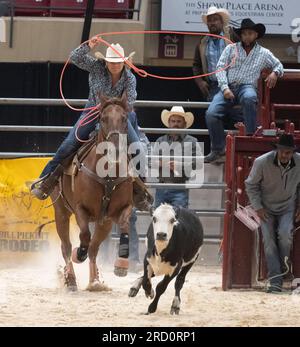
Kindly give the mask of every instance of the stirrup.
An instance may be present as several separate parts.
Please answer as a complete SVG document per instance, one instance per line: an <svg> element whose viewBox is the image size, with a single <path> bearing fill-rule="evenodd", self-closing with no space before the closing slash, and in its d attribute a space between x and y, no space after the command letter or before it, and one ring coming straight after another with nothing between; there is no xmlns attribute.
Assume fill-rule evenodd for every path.
<svg viewBox="0 0 300 347"><path fill-rule="evenodd" d="M31 191L36 188L37 184L38 185L50 176L50 173L48 173L48 174L42 177L37 179L30 184L30 191Z"/></svg>
<svg viewBox="0 0 300 347"><path fill-rule="evenodd" d="M31 189L31 193L37 197L38 199L43 200L47 199L53 191L58 182L59 178L63 172L64 167L63 167L60 163L55 170L51 173L45 176L33 184Z"/></svg>

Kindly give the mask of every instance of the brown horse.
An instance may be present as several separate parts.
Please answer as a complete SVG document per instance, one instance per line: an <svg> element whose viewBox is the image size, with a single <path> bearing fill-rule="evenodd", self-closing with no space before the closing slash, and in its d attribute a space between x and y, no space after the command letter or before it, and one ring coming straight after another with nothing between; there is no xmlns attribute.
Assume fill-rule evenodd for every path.
<svg viewBox="0 0 300 347"><path fill-rule="evenodd" d="M126 98L124 94L121 99L116 98L108 99L101 97L101 105L99 113L99 120L101 127L96 136L94 142L90 144L90 150L84 156L82 160L77 161L77 174L72 176L64 173L59 184L51 195L51 199L54 203L56 228L61 241L62 254L66 264L64 273L65 283L69 290L77 290L76 279L72 262L81 263L88 257L90 275L87 289L91 291L105 290L106 287L100 279L96 262L99 246L108 235L114 222L119 225L121 232L119 251L119 257L115 263L115 274L119 276L127 276L129 250L128 243L129 219L132 211L133 201L133 179L129 174L125 177L118 177L120 161L114 161L117 166L116 175L112 177L99 174L99 161L104 155L99 153L97 146L106 142L119 148L119 139L121 134L127 135L127 105ZM69 235L69 221L73 212L80 230L80 246L72 251L72 247ZM95 230L92 236L89 227L89 222L95 222ZM126 157L126 167L128 162Z"/></svg>

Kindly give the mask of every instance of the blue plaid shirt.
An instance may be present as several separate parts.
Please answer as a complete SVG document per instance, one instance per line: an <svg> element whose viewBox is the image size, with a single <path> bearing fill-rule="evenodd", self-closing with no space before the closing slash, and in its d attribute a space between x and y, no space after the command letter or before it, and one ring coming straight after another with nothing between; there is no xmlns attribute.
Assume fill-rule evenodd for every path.
<svg viewBox="0 0 300 347"><path fill-rule="evenodd" d="M284 73L282 64L269 50L256 43L248 55L243 47L241 42L229 45L224 49L217 66L217 70L223 68L232 62L237 52L236 62L226 70L217 73L218 84L222 92L229 87L230 84L249 84L257 88L257 82L260 76L262 70L268 68L277 73L277 75L281 77Z"/></svg>
<svg viewBox="0 0 300 347"><path fill-rule="evenodd" d="M207 63L208 73L210 73L216 71L218 62L221 55L226 46L225 41L226 40L216 38L209 36L207 41L206 54L205 52ZM214 81L216 82L217 80L216 74L215 74L208 76L209 80ZM220 35L221 37L225 34L221 33Z"/></svg>
<svg viewBox="0 0 300 347"><path fill-rule="evenodd" d="M128 105L132 108L137 96L136 87L136 78L131 71L124 67L121 77L117 83L113 87L111 76L103 60L99 60L93 57L89 54L90 50L89 46L86 44L81 46L80 46L71 52L70 58L71 62L75 64L78 67L89 72L89 95L86 107L96 106L100 102L99 97L100 93L110 98L115 97L121 97L123 92L127 90Z"/></svg>

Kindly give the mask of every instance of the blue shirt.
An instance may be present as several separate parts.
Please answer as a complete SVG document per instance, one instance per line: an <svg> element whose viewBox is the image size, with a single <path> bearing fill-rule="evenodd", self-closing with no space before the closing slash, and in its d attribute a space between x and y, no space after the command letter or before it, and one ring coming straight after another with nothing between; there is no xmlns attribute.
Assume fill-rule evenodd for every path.
<svg viewBox="0 0 300 347"><path fill-rule="evenodd" d="M209 73L216 71L218 62L221 55L226 46L225 41L225 40L208 36L208 38L206 50L206 56L208 72ZM208 76L209 79L216 82L217 80L216 74L215 74ZM221 33L220 36L223 36L223 33Z"/></svg>

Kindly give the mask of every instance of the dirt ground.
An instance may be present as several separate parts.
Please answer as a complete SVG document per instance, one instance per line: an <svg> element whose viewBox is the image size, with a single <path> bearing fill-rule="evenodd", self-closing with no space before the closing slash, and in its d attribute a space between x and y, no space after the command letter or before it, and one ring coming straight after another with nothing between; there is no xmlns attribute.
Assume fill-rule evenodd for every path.
<svg viewBox="0 0 300 347"><path fill-rule="evenodd" d="M131 326L146 326L150 327L161 326L184 327L225 326L300 326L300 297L288 293L280 295L263 293L258 291L234 291L222 292L221 287L221 269L217 267L196 267L188 274L187 279L182 291L181 311L179 316L171 316L169 313L174 294L174 286L172 282L159 303L157 312L153 315L148 316L144 314L150 302L141 290L135 298L128 298L128 292L131 285L139 274L131 273L125 278L117 278L110 269L104 269L103 274L106 284L111 287L112 292L104 292L92 293L85 291L88 280L88 263L75 267L79 286L79 291L75 293L67 293L63 288L58 278L56 265L48 259L45 263L40 261L33 265L0 265L0 326Z"/></svg>

